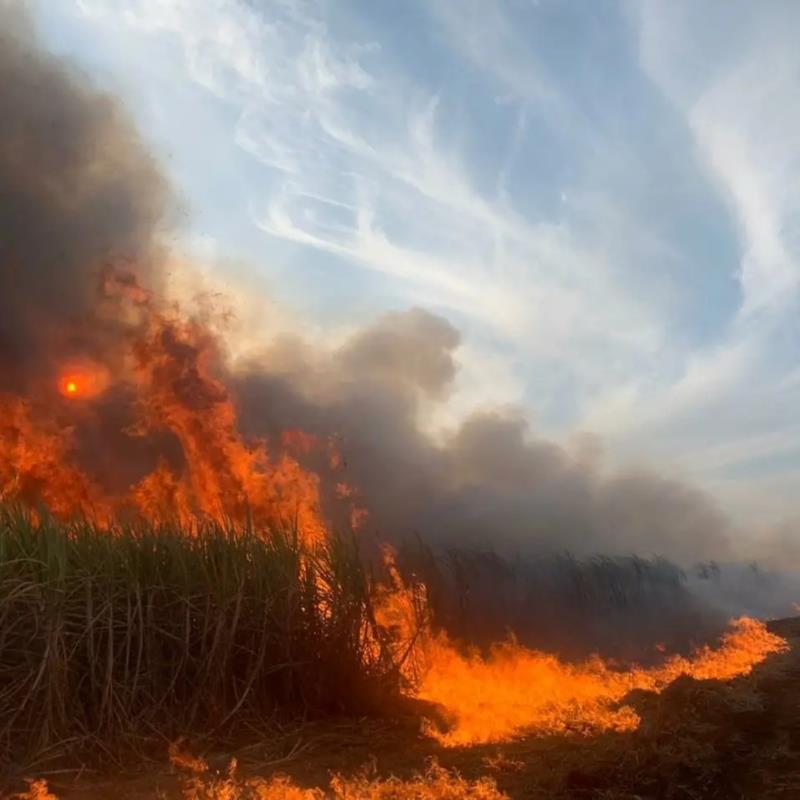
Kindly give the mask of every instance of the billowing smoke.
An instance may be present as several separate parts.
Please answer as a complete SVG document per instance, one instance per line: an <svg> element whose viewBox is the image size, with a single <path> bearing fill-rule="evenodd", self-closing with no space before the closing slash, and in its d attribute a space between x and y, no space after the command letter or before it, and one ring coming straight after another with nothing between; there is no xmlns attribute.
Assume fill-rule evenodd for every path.
<svg viewBox="0 0 800 800"><path fill-rule="evenodd" d="M417 534L437 548L490 549L506 558L573 552L582 557L601 554L617 557L662 555L687 565L699 559L729 559L729 523L709 496L686 484L641 469L609 473L587 449L563 447L532 434L522 416L495 410L479 411L439 439L426 434L420 422L432 404L446 402L455 378L459 333L445 320L420 309L387 314L334 348L321 347L294 335L279 336L256 357L219 370L236 401L243 434L275 440L288 427L339 439L348 481L369 513L365 534L402 543ZM117 100L96 90L79 71L41 51L20 8L0 0L0 392L30 393L42 383L51 385L55 369L66 357L83 356L105 360L129 330L115 317L96 313L104 275L111 266L159 297L162 290L163 246L174 202L168 185ZM163 456L175 462L181 456L174 436L132 436L135 402L126 389L113 384L89 403L92 411L69 420L77 432L78 458L99 480L130 487ZM635 586L627 600L634 607L651 584L660 609L681 580L678 568L630 559L579 570L527 567L518 572L546 585L543 575L561 569L567 582L589 579L615 593L623 585ZM210 404L227 398L205 397Z"/></svg>
<svg viewBox="0 0 800 800"><path fill-rule="evenodd" d="M331 352L294 338L280 338L259 358L229 377L237 393L245 432L252 436L275 435L289 426L341 438L351 482L359 488L370 514L370 524L382 537L399 538L418 532L439 542L482 543L505 550L569 549L579 553L655 553L686 560L726 556L726 521L707 496L682 484L642 471L606 476L586 457L531 435L522 417L488 411L474 414L440 443L420 431L422 405L445 401L457 372L454 355L461 338L449 322L419 309L386 315ZM0 355L2 388L18 390L45 376L69 354L89 355L112 344L119 330L96 314L101 276L109 265L133 272L141 285L160 294L163 236L173 200L166 182L118 101L96 89L74 67L42 51L19 4L3 2L0 29ZM116 404L108 405L113 423L99 426L104 435L125 417ZM103 441L95 431L91 439L93 457L102 459Z"/></svg>
<svg viewBox="0 0 800 800"><path fill-rule="evenodd" d="M687 564L701 558L724 558L728 554L728 522L709 496L685 484L640 469L609 474L585 448L569 449L533 435L521 415L498 411L478 411L438 442L420 432L419 419L430 402L445 402L456 372L454 355L459 343L459 333L447 322L420 309L386 315L333 351L318 351L296 339L278 341L236 377L243 422L249 433L276 432L287 425L321 434L333 432L340 436L352 483L364 493L374 529L384 537L408 537L418 532L441 543L495 547L501 553L569 550L578 554L665 555Z"/></svg>
<svg viewBox="0 0 800 800"><path fill-rule="evenodd" d="M76 69L42 51L34 37L22 3L0 0L0 267L0 367L3 388L26 388L71 352L97 346L97 320L92 318L103 267L123 263L149 285L157 289L160 257L157 236L171 202L168 186L118 101L94 89Z"/></svg>

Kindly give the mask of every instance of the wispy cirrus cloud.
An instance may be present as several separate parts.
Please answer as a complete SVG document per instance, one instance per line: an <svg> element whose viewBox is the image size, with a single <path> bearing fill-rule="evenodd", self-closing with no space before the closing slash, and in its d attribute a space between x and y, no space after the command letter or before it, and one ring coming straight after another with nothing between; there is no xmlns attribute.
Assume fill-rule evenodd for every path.
<svg viewBox="0 0 800 800"><path fill-rule="evenodd" d="M630 450L657 452L716 490L735 510L763 516L790 513L780 484L800 458L794 409L800 398L796 384L785 377L796 359L795 321L798 307L798 235L800 142L800 90L796 78L800 65L794 42L800 19L794 4L652 3L636 5L633 19L643 71L674 108L691 135L692 153L699 169L709 176L730 213L737 250L728 267L739 289L727 323L712 341L686 349L681 368L671 379L650 387L638 379L610 391L593 410ZM708 261L698 260L696 271L708 270Z"/></svg>
<svg viewBox="0 0 800 800"><path fill-rule="evenodd" d="M411 302L423 301L495 330L545 358L563 358L575 347L595 352L604 339L636 360L657 348L661 332L642 301L629 293L612 263L613 255L590 245L558 215L531 217L518 207L512 192L480 189L459 145L454 113L441 98L447 88L420 85L381 63L382 44L376 39L334 36L323 6L298 3L259 4L258 9L236 2L205 3L202 9L182 1L129 3L120 15L109 2L83 0L82 10L89 15L118 14L119 22L142 33L169 35L183 51L190 76L237 108L234 141L270 172L270 180L251 188L249 206L255 223L266 233L387 274Z"/></svg>
<svg viewBox="0 0 800 800"><path fill-rule="evenodd" d="M738 275L742 291L741 315L748 318L761 312L781 311L797 292L800 267L798 262L800 193L793 178L800 169L800 155L797 144L800 133L800 112L797 108L798 76L800 57L794 40L800 25L800 14L793 3L771 3L757 9L746 4L709 4L706 9L694 9L684 4L669 5L650 2L643 5L641 24L642 57L646 71L685 115L704 163L719 184L738 220L742 251ZM691 63L708 58L709 68L685 76L674 67L690 48ZM733 28L732 36L722 39L714 32Z"/></svg>

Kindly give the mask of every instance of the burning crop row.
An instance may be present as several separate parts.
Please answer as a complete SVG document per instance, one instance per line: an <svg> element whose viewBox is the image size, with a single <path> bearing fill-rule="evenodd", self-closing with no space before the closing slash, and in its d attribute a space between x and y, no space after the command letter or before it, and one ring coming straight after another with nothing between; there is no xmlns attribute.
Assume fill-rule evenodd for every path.
<svg viewBox="0 0 800 800"><path fill-rule="evenodd" d="M689 658L670 657L652 668L616 665L597 659L575 664L508 642L494 646L488 657L464 649L433 628L423 585L405 585L388 552L384 581L371 580L356 541L332 537L312 545L292 530L225 528L210 521L192 530L146 523L102 529L88 523L57 523L48 516L4 509L0 518L0 739L6 763L73 748L103 750L139 741L146 732L218 734L267 719L279 708L285 713L390 712L404 692L437 707L440 726L428 722L427 732L449 746L504 740L525 733L635 729L639 718L620 702L631 689L660 690L681 674L728 679L744 673L786 644L754 620L739 620L718 649L702 648Z"/></svg>
<svg viewBox="0 0 800 800"><path fill-rule="evenodd" d="M45 502L50 511L63 517L86 516L106 524L120 513L131 512L150 520L171 519L187 525L200 515L218 521L281 523L296 521L299 533L311 542L323 541L325 533L321 515L318 475L302 468L287 447L271 458L264 441L245 442L239 433L233 402L225 386L211 371L218 343L199 322L162 313L128 273L105 272L97 308L108 313L108 305L134 321L115 345L119 358L113 387L109 366L99 363L65 367L57 385L69 407L53 413L52 391L29 398L0 394L3 421L0 425L0 497L30 503ZM74 461L73 425L64 419L97 425L93 409L73 407L115 388L130 417L126 428L116 433L134 440L168 436L170 445L164 445L155 466L131 485L117 489L102 485L100 475L90 475ZM177 453L179 467L168 464L167 453Z"/></svg>
<svg viewBox="0 0 800 800"><path fill-rule="evenodd" d="M716 649L706 645L695 649L689 657L667 656L651 667L609 662L596 656L583 663L568 663L551 654L521 646L512 638L492 646L488 654L453 643L444 631L435 631L430 622L423 585L405 585L388 553L389 588L377 596L379 609L394 637L394 652L404 653L400 663L416 697L440 708L442 726L427 720L424 730L447 747L506 741L524 733L553 734L636 730L640 720L634 710L622 701L633 690L661 691L681 675L702 679L728 680L746 674L769 655L786 650L785 639L768 631L762 622L745 617L733 621Z"/></svg>
<svg viewBox="0 0 800 800"><path fill-rule="evenodd" d="M148 524L99 528L88 523L58 523L48 517L5 509L0 520L0 739L3 761L10 764L79 751L108 752L146 742L154 729L167 736L188 733L218 737L247 725L262 725L275 713L392 712L403 691L439 710L424 730L447 746L503 741L525 733L583 732L634 729L639 717L620 701L633 689L659 691L680 675L726 679L748 673L755 664L786 645L754 620L740 619L718 649L702 648L689 658L669 657L655 667L621 666L595 659L575 665L510 642L494 646L489 656L467 651L433 628L423 585L405 584L387 550L385 580L370 580L356 542L332 537L312 545L292 530L227 528L208 522L192 530Z"/></svg>
<svg viewBox="0 0 800 800"><path fill-rule="evenodd" d="M126 272L105 271L97 308L104 315L111 305L128 323L113 347L119 358L115 374L101 362L64 374L57 385L67 408L55 411L38 397L3 396L4 421L0 427L0 497L44 510L4 516L0 589L3 619L0 668L8 687L0 696L6 759L45 752L65 741L108 743L140 736L143 729L219 731L248 718L263 720L277 708L323 712L369 706L381 711L403 691L438 707L445 729L429 724L427 731L448 746L503 740L525 732L630 729L639 721L629 708L616 706L632 688L659 690L681 673L729 678L744 673L783 644L752 619L739 621L718 652L700 651L690 659L670 658L661 667L620 669L598 660L572 665L510 642L494 646L489 655L467 654L433 626L425 584L404 581L387 548L384 582L371 581L356 542L346 546L335 536L322 500L327 486L333 503L348 506L350 520L364 520L356 491L341 479L342 460L335 448L301 431L285 431L277 448L241 435L235 404L218 373L218 341L202 322L165 309ZM157 442L165 434L178 459L159 458L155 467L133 483L115 490L79 466L70 429L58 415L74 416L77 403L121 391L130 422L123 435ZM319 472L300 463L320 448L325 454Z"/></svg>

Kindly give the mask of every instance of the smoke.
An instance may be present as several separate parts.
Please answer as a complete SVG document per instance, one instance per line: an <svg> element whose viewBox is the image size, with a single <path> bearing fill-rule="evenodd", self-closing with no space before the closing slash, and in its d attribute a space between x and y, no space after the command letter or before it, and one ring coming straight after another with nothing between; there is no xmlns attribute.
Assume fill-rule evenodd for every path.
<svg viewBox="0 0 800 800"><path fill-rule="evenodd" d="M97 346L98 320L93 319L100 277L108 264L125 264L147 285L158 290L161 253L156 241L172 199L167 184L117 99L97 91L74 67L41 51L22 3L0 0L0 257L0 350L1 388L24 389L72 352Z"/></svg>
<svg viewBox="0 0 800 800"><path fill-rule="evenodd" d="M457 637L484 644L503 638L511 628L523 643L574 658L595 652L646 659L658 640L674 651L717 634L729 617L755 606L758 586L746 598L732 591L732 582L697 584L689 567L700 559L731 559L731 524L709 495L685 483L642 469L613 470L604 465L591 441L562 446L534 433L521 414L502 410L478 410L440 438L424 434L420 423L435 403L446 403L457 373L458 333L449 323L421 309L386 315L335 347L315 346L297 336L281 338L232 373L230 382L238 398L242 425L249 435L277 436L286 425L323 436L336 433L345 459L348 483L358 488L369 515L362 537L368 541L394 541L401 549L401 569L422 578L429 589L436 621ZM415 546L417 535L424 543L421 553Z"/></svg>
<svg viewBox="0 0 800 800"><path fill-rule="evenodd" d="M553 443L533 432L521 414L494 409L478 411L437 439L425 433L424 417L436 403L446 403L457 374L458 331L447 321L419 308L385 315L333 348L290 334L275 337L256 357L219 369L235 400L244 435L275 439L289 427L340 440L348 483L358 488L358 501L368 509L367 535L402 542L417 533L438 547L490 548L507 556L571 552L584 556L662 555L686 565L701 559L729 560L731 525L710 496L689 485L643 469L608 470L590 449ZM157 298L164 292L164 241L175 206L170 188L117 100L97 90L74 67L41 51L19 4L0 3L0 391L27 393L51 381L64 358L87 357L106 361L128 330L120 319L98 312L104 270L121 267ZM175 464L181 456L174 436L129 436L136 405L125 387L113 385L86 405L93 410L73 419L80 460L100 480L128 487L153 468L160 455Z"/></svg>
<svg viewBox="0 0 800 800"><path fill-rule="evenodd" d="M754 562L747 563L739 562L720 564L716 562L704 562L696 565L688 574L687 586L695 597L708 607L714 607L732 614L752 616L758 618L773 618L796 616L800 608L797 603L800 593L800 573L782 568L773 568Z"/></svg>
<svg viewBox="0 0 800 800"><path fill-rule="evenodd" d="M645 470L608 471L587 448L561 446L534 434L521 414L487 409L473 414L440 440L421 433L420 419L433 403L446 402L456 374L455 355L460 338L450 323L417 308L407 312L386 315L333 350L317 349L296 337L276 342L234 375L244 425L249 434L276 433L286 425L322 435L333 432L340 436L351 482L363 492L373 529L383 537L402 538L419 533L444 545L473 545L520 553L569 550L577 554L664 555L686 564L702 558L725 558L729 551L729 522L708 495L688 485Z"/></svg>

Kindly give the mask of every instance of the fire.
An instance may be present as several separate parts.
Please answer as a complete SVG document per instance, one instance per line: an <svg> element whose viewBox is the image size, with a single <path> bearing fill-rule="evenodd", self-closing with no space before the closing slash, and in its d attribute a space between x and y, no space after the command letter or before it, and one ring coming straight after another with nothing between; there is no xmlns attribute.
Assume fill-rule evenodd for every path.
<svg viewBox="0 0 800 800"><path fill-rule="evenodd" d="M640 719L633 709L620 703L630 691L637 689L659 692L681 675L702 679L728 680L748 673L769 655L787 649L786 640L768 632L764 624L748 617L732 621L717 650L704 645L688 658L672 655L660 666L645 668L635 666L623 670L598 658L579 664L568 664L551 655L519 646L512 640L494 646L486 658L475 652L461 653L444 635L432 636L424 644L427 669L416 696L441 706L450 726L445 732L428 723L426 731L447 746L454 746L505 741L523 733L542 733L589 732L607 730L623 731L637 729Z"/></svg>
<svg viewBox="0 0 800 800"><path fill-rule="evenodd" d="M671 656L658 667L644 668L634 665L624 670L597 657L582 664L567 664L555 656L520 646L513 639L494 645L488 655L459 649L444 633L432 631L425 607L424 586L405 586L397 571L391 549L383 553L390 578L376 593L376 619L393 637L405 678L414 687L415 696L439 706L447 723L444 731L428 721L424 731L448 747L506 741L524 733L546 734L636 729L640 720L633 709L619 703L631 690L642 689L659 692L680 675L726 680L745 674L771 654L787 649L785 640L768 632L762 622L745 617L731 622L731 630L724 635L719 648L701 647L689 658Z"/></svg>
<svg viewBox="0 0 800 800"><path fill-rule="evenodd" d="M635 730L641 720L632 708L621 703L629 692L637 689L659 692L683 674L696 679L728 680L746 674L771 654L785 651L789 647L785 639L769 632L762 622L746 617L732 620L717 649L706 645L695 650L691 657L669 656L658 666L644 668L634 664L624 668L596 657L579 664L566 663L553 655L521 646L513 638L494 645L487 655L457 647L443 632L433 631L423 584L405 584L397 569L393 550L385 548L383 558L389 577L375 592L376 620L393 638L395 653L405 677L415 696L440 708L445 729L427 720L423 731L446 746L463 746L507 741L523 734L553 734Z"/></svg>
<svg viewBox="0 0 800 800"><path fill-rule="evenodd" d="M72 431L63 427L54 419L41 417L41 410L30 402L14 396L0 394L0 496L0 500L19 500L34 505L44 503L52 513L67 517L83 511L106 515L108 510L99 488L78 468L70 463L69 456L72 444Z"/></svg>
<svg viewBox="0 0 800 800"><path fill-rule="evenodd" d="M186 460L180 473L162 463L133 489L133 498L140 511L151 518L176 515L185 522L200 514L219 520L296 525L307 543L321 543L325 537L325 526L320 509L319 476L302 468L294 456L285 451L272 456L265 441L245 442L239 433L234 402L223 383L214 375L213 363L217 355L215 342L199 324L155 315L145 335L134 343L132 377L138 393L141 414L137 435L147 436L165 429L177 438Z"/></svg>
<svg viewBox="0 0 800 800"><path fill-rule="evenodd" d="M178 309L162 307L127 274L110 272L102 278L97 313L127 321L129 332L115 343L113 374L110 365L86 356L64 363L57 384L62 397L81 400L81 418L67 418L43 396L24 399L9 395L0 398L3 413L0 428L0 499L19 499L33 503L42 502L58 516L86 515L105 523L118 514L138 513L150 520L176 519L190 527L198 517L257 526L278 525L295 528L306 544L316 546L326 540L326 525L321 508L320 475L302 466L300 460L316 447L322 450L322 459L338 465L342 460L330 451L333 445L299 431L288 431L274 451L265 440L246 441L240 434L234 398L218 375L223 361L216 338L202 321L184 318ZM104 489L102 474L94 476L81 465L75 449L75 424L92 416L93 404L114 385L128 394L136 421L123 432L133 439L163 440L165 435L178 443L180 460L162 458L125 491ZM351 516L359 516L353 497L341 499L354 507Z"/></svg>
<svg viewBox="0 0 800 800"><path fill-rule="evenodd" d="M71 361L63 366L58 382L58 388L61 395L68 398L84 398L89 399L97 397L108 389L112 381L109 369L104 365L87 358Z"/></svg>
<svg viewBox="0 0 800 800"><path fill-rule="evenodd" d="M189 756L193 764L188 765L179 760L172 760L173 765L188 772L189 776L184 779L181 795L185 800L453 800L509 800L508 795L498 789L494 780L486 776L470 780L440 766L434 761L425 772L406 780L392 777L385 779L371 775L366 767L352 776L332 775L328 791L318 788L304 788L285 776L238 778L236 758L232 760L223 775L213 776L203 761ZM14 796L18 800L60 800L49 788L45 780L30 780L28 791Z"/></svg>
<svg viewBox="0 0 800 800"><path fill-rule="evenodd" d="M264 440L246 440L240 433L235 400L221 378L225 363L216 338L203 323L156 305L150 295L125 276L111 276L103 283L104 301L117 303L131 320L129 336L119 343L113 373L108 365L86 358L65 365L58 383L62 396L81 399L80 414L92 414L93 402L114 385L132 396L136 422L124 433L153 441L166 435L179 447L180 460L162 458L123 492L110 490L81 467L75 454L73 409L57 408L43 399L0 395L0 500L16 499L45 505L58 516L88 515L103 522L132 511L154 521L174 518L190 526L199 516L248 526L291 525L307 548L317 548L329 539L321 501L322 475L303 466L301 460L318 451L339 502L349 503L353 528L363 524L366 514L356 489L336 474L345 464L334 442L293 430L286 431L275 446ZM620 702L634 688L659 691L678 676L727 679L745 674L768 655L785 649L785 642L753 619L737 619L717 649L701 648L689 658L667 657L659 667L622 669L596 658L582 664L568 664L551 655L522 647L512 640L496 644L487 655L460 649L443 634L432 629L425 586L404 584L389 548L383 553L388 580L373 587L374 619L382 631L388 647L415 697L439 705L447 722L446 731L429 724L426 731L447 746L503 741L525 732L552 733L597 730L631 730L639 724L635 711Z"/></svg>

